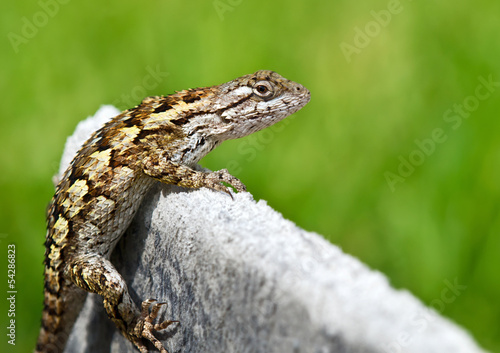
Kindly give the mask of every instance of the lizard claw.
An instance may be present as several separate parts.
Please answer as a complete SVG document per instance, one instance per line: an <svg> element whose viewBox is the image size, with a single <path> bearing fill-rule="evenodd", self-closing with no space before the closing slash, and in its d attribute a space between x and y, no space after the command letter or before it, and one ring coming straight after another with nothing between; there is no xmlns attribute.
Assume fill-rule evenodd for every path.
<svg viewBox="0 0 500 353"><path fill-rule="evenodd" d="M228 184L238 192L242 192L246 191L245 185L238 179L230 174L227 169L223 169L218 171L207 173L205 178L206 186L207 187L215 190L224 192L228 194L233 198L229 188L221 183L223 182Z"/></svg>
<svg viewBox="0 0 500 353"><path fill-rule="evenodd" d="M166 320L157 324L153 324L153 322L156 318L161 307L162 306L168 304L164 302L157 303L156 299L147 299L142 302L141 309L141 314L138 322L134 330L134 338L133 342L142 353L148 352L147 348L140 338L144 338L151 342L161 353L168 353L161 342L154 336L154 331L159 331L164 329L173 323L180 322L176 320ZM151 311L149 310L151 306Z"/></svg>

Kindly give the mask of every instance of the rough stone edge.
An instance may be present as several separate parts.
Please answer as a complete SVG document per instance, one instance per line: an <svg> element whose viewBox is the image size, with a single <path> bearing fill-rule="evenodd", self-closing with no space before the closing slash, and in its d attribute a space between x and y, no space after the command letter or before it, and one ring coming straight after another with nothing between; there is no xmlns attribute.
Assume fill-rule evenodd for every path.
<svg viewBox="0 0 500 353"><path fill-rule="evenodd" d="M236 194L234 198L205 189L190 191L160 185L147 196L133 223L115 251L112 260L126 280L136 303L153 296L168 303L160 318L178 319L182 322L157 335L170 352L434 352L483 352L466 331L425 306L408 292L391 289L385 276L367 267L318 235L300 229L261 201L255 202L249 193ZM114 328L107 318L99 298L90 295L75 327L66 352L138 352ZM100 119L88 119L68 141L63 161L69 162L83 141L105 121L102 110L96 114ZM109 116L117 113L108 107Z"/></svg>

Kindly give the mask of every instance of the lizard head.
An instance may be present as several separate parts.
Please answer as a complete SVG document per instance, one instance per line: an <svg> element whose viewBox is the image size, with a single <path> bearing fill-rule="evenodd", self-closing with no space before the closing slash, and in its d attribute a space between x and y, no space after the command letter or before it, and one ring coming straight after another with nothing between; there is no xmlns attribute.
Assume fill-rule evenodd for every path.
<svg viewBox="0 0 500 353"><path fill-rule="evenodd" d="M272 125L299 110L310 101L310 92L303 86L295 82L291 81L272 71L262 70L249 75L244 76L216 87L215 94L215 107L220 107L213 123L217 125L215 137L220 141L243 137Z"/></svg>

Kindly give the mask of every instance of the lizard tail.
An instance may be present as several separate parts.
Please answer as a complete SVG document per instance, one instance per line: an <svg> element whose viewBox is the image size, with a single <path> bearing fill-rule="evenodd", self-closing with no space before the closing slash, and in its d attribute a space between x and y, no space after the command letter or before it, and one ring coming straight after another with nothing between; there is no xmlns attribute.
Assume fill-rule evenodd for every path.
<svg viewBox="0 0 500 353"><path fill-rule="evenodd" d="M42 314L41 327L35 351L35 353L62 353L66 345L70 332L83 305L87 293L74 285L58 277L62 274L53 271L52 267L45 267L45 274L44 308Z"/></svg>

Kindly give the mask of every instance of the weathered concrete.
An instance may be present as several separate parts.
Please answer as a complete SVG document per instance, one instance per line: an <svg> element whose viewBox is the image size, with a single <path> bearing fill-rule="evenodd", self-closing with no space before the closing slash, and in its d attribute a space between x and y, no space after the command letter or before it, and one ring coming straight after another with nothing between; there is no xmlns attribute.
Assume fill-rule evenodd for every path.
<svg viewBox="0 0 500 353"><path fill-rule="evenodd" d="M113 254L113 261L128 283L132 296L137 303L151 297L169 303L162 311L160 319L178 319L180 323L157 335L170 352L218 352L296 352L327 353L354 352L463 353L482 352L467 332L424 306L408 292L391 289L385 276L367 267L318 235L302 230L273 210L263 201L256 202L249 193L236 194L233 201L228 195L204 189L193 191L163 185L159 185L149 193L133 223ZM71 337L66 352L138 352L115 329L106 316L99 297L90 295ZM75 148L70 141L67 147L74 154ZM84 139L89 134L79 133Z"/></svg>

